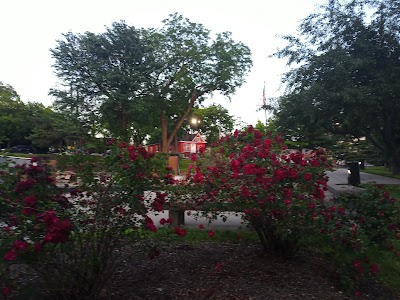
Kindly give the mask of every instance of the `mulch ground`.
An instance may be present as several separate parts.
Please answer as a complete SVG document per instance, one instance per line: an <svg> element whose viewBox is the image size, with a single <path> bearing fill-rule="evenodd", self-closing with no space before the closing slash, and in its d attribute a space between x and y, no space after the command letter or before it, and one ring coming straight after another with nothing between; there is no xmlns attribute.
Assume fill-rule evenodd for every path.
<svg viewBox="0 0 400 300"><path fill-rule="evenodd" d="M197 299L260 299L331 299L350 299L336 285L332 276L334 272L329 262L308 253L300 253L297 257L290 259L281 259L264 253L256 242L249 245L237 244L225 244L219 245L206 243L198 245L179 244L163 249L160 256L154 259L147 259L139 258L126 261L124 268L120 270L104 293L106 299ZM367 299L398 299L394 294L380 288L373 288L369 287L369 294Z"/></svg>
<svg viewBox="0 0 400 300"><path fill-rule="evenodd" d="M178 242L174 241L160 247L161 252L158 257L151 259L144 254L143 245L129 246L120 249L117 254L119 265L110 282L101 288L100 297L95 300L176 300L200 300L204 299L233 300L249 299L256 300L270 299L275 300L299 299L303 300L314 299L327 299L331 300L350 299L338 286L333 266L329 261L311 253L301 252L296 257L289 259L278 258L264 252L258 242L224 243L217 243L190 244L183 241ZM358 299L376 299L389 300L400 299L392 291L385 289L375 282L368 282L362 291L363 295ZM25 300L62 299L52 296L43 298L36 293L17 296L11 298ZM34 291L39 286L31 275L21 277L21 283L30 283ZM89 299L78 296L70 299ZM16 267L23 274L24 268Z"/></svg>

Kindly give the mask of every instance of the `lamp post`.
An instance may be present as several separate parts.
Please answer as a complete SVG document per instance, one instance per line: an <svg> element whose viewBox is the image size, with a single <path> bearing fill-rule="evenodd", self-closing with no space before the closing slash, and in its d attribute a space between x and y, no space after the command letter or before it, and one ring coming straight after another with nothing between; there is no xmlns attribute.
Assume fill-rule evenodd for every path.
<svg viewBox="0 0 400 300"><path fill-rule="evenodd" d="M194 117L191 119L191 123L195 129L197 129L199 124L202 122L198 119Z"/></svg>

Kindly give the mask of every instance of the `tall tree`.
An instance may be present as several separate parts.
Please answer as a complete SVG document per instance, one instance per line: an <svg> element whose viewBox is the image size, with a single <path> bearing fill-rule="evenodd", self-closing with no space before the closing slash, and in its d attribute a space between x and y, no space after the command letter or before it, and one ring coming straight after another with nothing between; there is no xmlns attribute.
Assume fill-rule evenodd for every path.
<svg viewBox="0 0 400 300"><path fill-rule="evenodd" d="M154 52L146 43L140 30L121 22L113 23L111 28L107 28L105 33L97 34L87 32L83 34L74 34L70 32L64 35L64 40L57 41L57 46L50 51L55 59L54 68L57 76L62 79L65 85L64 89L51 91L57 98L54 106L64 111L68 111L77 118L82 119L89 123L91 128L98 127L99 123L107 128L113 134L127 140L129 130L135 122L146 120L147 113L143 111L141 101L148 85L150 74L153 70Z"/></svg>
<svg viewBox="0 0 400 300"><path fill-rule="evenodd" d="M195 104L201 103L204 97L218 91L227 97L243 84L245 76L252 65L249 48L239 42L234 42L228 32L217 34L215 39L211 40L209 31L199 24L193 23L176 13L165 20L162 29L136 29L123 23L116 23L105 33L96 35L88 32L83 35L65 34L65 41L58 41L57 47L51 51L56 61L54 66L57 74L65 83L66 89L52 93L59 96L58 107L69 106L73 109L77 107L88 109L102 117L101 122L108 125L110 131L126 138L130 129L139 130L156 126L154 122L155 116L162 131L162 151L167 152L174 138Z"/></svg>
<svg viewBox="0 0 400 300"><path fill-rule="evenodd" d="M218 33L213 41L210 37L210 32L201 25L192 22L180 15L175 14L168 17L164 22L164 27L151 35L158 50L157 55L157 62L160 67L153 80L154 95L153 95L160 118L162 133L162 151L167 152L177 132L189 116L193 107L202 103L205 97L217 91L226 96L235 92L244 82L244 78L252 65L250 49L241 42L235 42L231 37L231 32ZM168 131L169 121L173 123L172 130Z"/></svg>
<svg viewBox="0 0 400 300"><path fill-rule="evenodd" d="M20 143L26 141L25 138L30 129L27 126L26 114L25 112L26 108L25 104L21 101L19 96L12 86L0 82L0 143L6 143L7 148L11 147L14 143L18 142Z"/></svg>
<svg viewBox="0 0 400 300"><path fill-rule="evenodd" d="M331 0L327 5L321 6L319 10L303 20L299 28L299 37L285 35L284 39L288 41L288 46L278 51L275 56L288 59L288 64L295 67L282 78L288 88L285 95L281 99L278 115L281 124L290 125L292 129L308 127L308 131L314 128L337 134L349 134L355 137L364 137L384 153L391 165L394 173L400 173L400 104L398 100L400 96L400 2L393 0L349 1Z"/></svg>

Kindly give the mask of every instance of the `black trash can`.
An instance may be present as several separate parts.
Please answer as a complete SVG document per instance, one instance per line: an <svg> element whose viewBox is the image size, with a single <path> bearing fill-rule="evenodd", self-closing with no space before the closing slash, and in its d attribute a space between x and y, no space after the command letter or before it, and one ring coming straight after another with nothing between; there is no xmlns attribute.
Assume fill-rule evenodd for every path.
<svg viewBox="0 0 400 300"><path fill-rule="evenodd" d="M360 172L359 163L357 162L348 162L347 164L349 176L348 177L348 183L349 185L358 186L360 183Z"/></svg>

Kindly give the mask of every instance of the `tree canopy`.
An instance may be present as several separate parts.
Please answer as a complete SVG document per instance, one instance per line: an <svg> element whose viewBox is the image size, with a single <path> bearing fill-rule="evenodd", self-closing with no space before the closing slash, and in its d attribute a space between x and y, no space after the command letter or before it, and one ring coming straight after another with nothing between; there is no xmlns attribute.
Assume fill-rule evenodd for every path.
<svg viewBox="0 0 400 300"><path fill-rule="evenodd" d="M51 51L55 61L54 67L57 75L65 85L64 89L51 91L57 97L55 107L72 112L83 112L78 118L85 118L93 124L103 124L113 135L128 139L129 130L143 131L141 136L146 136L146 131L157 126L162 129L162 151L167 152L173 139L195 105L201 103L205 97L216 91L228 96L241 86L252 64L249 48L240 42L235 42L229 32L217 33L215 39L210 38L210 32L203 25L194 23L180 15L173 14L163 21L164 25L161 29L138 29L123 22L115 23L104 33L96 34L88 32L84 34L74 34L70 32L64 35L64 39L57 41L57 46Z"/></svg>
<svg viewBox="0 0 400 300"><path fill-rule="evenodd" d="M301 22L298 36L283 36L288 45L273 55L282 58L287 58L288 65L295 67L285 74L283 80L287 85L286 93L280 100L280 106L277 115L279 126L291 130L293 135L315 134L320 131L338 134L349 134L354 137L364 137L382 152L396 173L400 173L400 104L399 100L400 92L400 3L394 0L348 1L336 1L330 0L328 4L322 6L315 12Z"/></svg>
<svg viewBox="0 0 400 300"><path fill-rule="evenodd" d="M0 82L0 143L7 148L17 144L31 144L40 150L45 151L48 147L53 146L58 147L71 145L76 142L88 137L87 128L83 127L68 115L53 111L52 107L45 107L42 103L32 102L26 103L22 102L16 91L9 85L4 84Z"/></svg>
<svg viewBox="0 0 400 300"><path fill-rule="evenodd" d="M230 114L228 110L220 105L214 103L211 105L206 107L194 108L192 114L192 118L200 121L194 129L197 129L206 139L208 144L211 145L215 142L219 140L220 137L228 133L232 132L234 126L235 120ZM193 127L192 120L188 120L191 124L188 126Z"/></svg>

